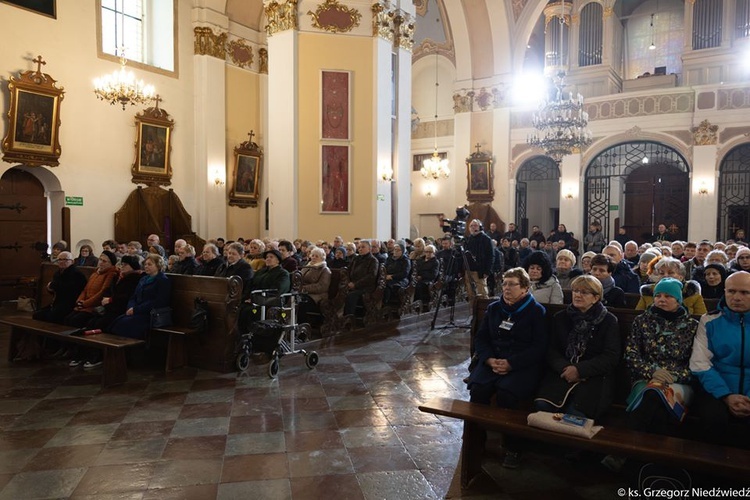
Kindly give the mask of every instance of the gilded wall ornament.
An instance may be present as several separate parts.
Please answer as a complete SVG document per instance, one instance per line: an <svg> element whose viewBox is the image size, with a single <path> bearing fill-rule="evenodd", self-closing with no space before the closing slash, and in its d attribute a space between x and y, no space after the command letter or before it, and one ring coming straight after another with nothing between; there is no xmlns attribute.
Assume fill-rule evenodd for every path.
<svg viewBox="0 0 750 500"><path fill-rule="evenodd" d="M325 0L325 2L318 6L315 12L308 11L308 15L312 16L312 23L314 27L332 33L343 33L351 31L353 28L358 27L361 19L361 15L358 10L349 8L341 4L336 0Z"/></svg>
<svg viewBox="0 0 750 500"><path fill-rule="evenodd" d="M695 146L713 145L717 145L717 139L718 125L711 125L708 119L704 120L696 127L691 128L693 135L693 141Z"/></svg>
<svg viewBox="0 0 750 500"><path fill-rule="evenodd" d="M453 109L455 113L472 112L474 92L470 91L465 93L457 93L453 95L454 105Z"/></svg>
<svg viewBox="0 0 750 500"><path fill-rule="evenodd" d="M294 30L298 29L298 23L297 12L298 0L286 0L283 4L274 0L266 5L264 9L267 20L265 31L269 37L276 33L292 29Z"/></svg>
<svg viewBox="0 0 750 500"><path fill-rule="evenodd" d="M211 27L194 27L194 53L197 55L207 55L222 59L226 59L226 49L227 33L215 34Z"/></svg>
<svg viewBox="0 0 750 500"><path fill-rule="evenodd" d="M396 13L392 10L390 10L390 3L386 0L381 0L378 2L373 4L371 8L372 13L373 35L384 39L393 43L395 40L396 32L395 21Z"/></svg>
<svg viewBox="0 0 750 500"><path fill-rule="evenodd" d="M258 50L259 54L259 73L264 74L268 74L268 51L265 47Z"/></svg>
<svg viewBox="0 0 750 500"><path fill-rule="evenodd" d="M399 15L396 16L396 21L398 37L398 46L406 50L412 50L414 43L415 20L407 13L402 11Z"/></svg>
<svg viewBox="0 0 750 500"><path fill-rule="evenodd" d="M233 63L241 68L248 67L252 65L254 57L252 47L248 46L243 39L231 40L227 45L227 51L230 58Z"/></svg>
<svg viewBox="0 0 750 500"><path fill-rule="evenodd" d="M492 102L492 94L484 88L480 88L479 94L476 98L476 102L479 107L482 111L486 111L490 106Z"/></svg>

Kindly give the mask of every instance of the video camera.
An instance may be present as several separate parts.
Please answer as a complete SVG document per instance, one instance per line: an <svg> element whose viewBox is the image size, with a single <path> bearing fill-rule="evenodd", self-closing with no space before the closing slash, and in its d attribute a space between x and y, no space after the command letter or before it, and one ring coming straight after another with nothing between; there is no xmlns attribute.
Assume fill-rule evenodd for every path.
<svg viewBox="0 0 750 500"><path fill-rule="evenodd" d="M453 236L454 240L459 241L463 240L466 230L466 221L470 215L470 213L466 206L456 208L456 215L455 219L443 219L443 224L441 228L444 233L449 233Z"/></svg>

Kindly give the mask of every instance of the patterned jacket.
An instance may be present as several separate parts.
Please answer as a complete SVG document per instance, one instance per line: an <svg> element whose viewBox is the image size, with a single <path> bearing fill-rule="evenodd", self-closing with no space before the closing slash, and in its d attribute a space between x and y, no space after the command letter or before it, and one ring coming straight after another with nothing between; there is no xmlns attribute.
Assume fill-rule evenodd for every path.
<svg viewBox="0 0 750 500"><path fill-rule="evenodd" d="M628 339L624 358L630 372L633 381L644 380L650 380L655 370L660 368L669 371L673 376L676 383L686 384L692 379L688 366L698 322L690 316L683 306L673 319L669 319L652 305L643 313L634 319Z"/></svg>

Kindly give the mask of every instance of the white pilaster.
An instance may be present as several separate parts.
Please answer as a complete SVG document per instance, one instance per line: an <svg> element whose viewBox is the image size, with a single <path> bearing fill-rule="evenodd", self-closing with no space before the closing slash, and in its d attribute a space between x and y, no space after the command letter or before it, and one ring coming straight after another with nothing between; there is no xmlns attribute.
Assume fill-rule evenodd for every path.
<svg viewBox="0 0 750 500"><path fill-rule="evenodd" d="M397 172L397 181L394 192L395 224L395 235L399 237L407 237L410 233L411 190L410 186L411 168L411 103L412 55L410 51L403 49L398 49L398 81L396 86L398 95L397 102L397 137L394 149L397 153L397 160L394 168Z"/></svg>
<svg viewBox="0 0 750 500"><path fill-rule="evenodd" d="M471 155L472 151L471 122L471 113L466 112L462 113L456 113L454 117L454 146L455 156L451 161L451 176L453 179L455 206L461 206L468 203L466 199L466 188L468 176L466 163L466 159ZM454 218L455 214L452 211L448 213L448 218Z"/></svg>
<svg viewBox="0 0 750 500"><path fill-rule="evenodd" d="M391 239L392 229L392 219L396 220L398 216L398 191L405 185L408 191L409 173L403 174L399 166L400 155L393 154L397 146L393 143L391 128L393 96L391 80L392 52L392 43L380 37L373 37L373 73L375 89L373 103L373 120L374 124L373 151L374 156L370 175L378 176L378 180L375 184L376 188L375 231L375 237L381 240ZM393 188L390 182L383 182L378 175L384 170L393 169ZM396 232L395 237L407 237L409 232L401 233Z"/></svg>
<svg viewBox="0 0 750 500"><path fill-rule="evenodd" d="M583 235L581 231L583 227L583 215L584 211L583 202L584 179L580 175L581 166L580 168L581 154L573 154L563 157L560 167L561 171L560 208L560 223L565 225L568 230L574 232L577 239L581 239ZM573 195L569 199L568 195Z"/></svg>
<svg viewBox="0 0 750 500"><path fill-rule="evenodd" d="M711 239L715 237L717 228L716 210L718 205L716 185L716 175L717 145L708 145L704 146L693 146L693 170L691 176L688 234L688 241L699 241L705 238ZM700 193L705 189L706 193Z"/></svg>
<svg viewBox="0 0 750 500"><path fill-rule="evenodd" d="M494 163L494 181L495 199L493 203L501 218L507 222L515 222L515 196L515 177L511 178L511 174L509 170L509 163L506 159L511 157L510 144L510 107L494 109L493 114L493 133L491 146Z"/></svg>
<svg viewBox="0 0 750 500"><path fill-rule="evenodd" d="M298 127L299 123L298 104L298 31L291 29L276 33L268 38L268 56L269 62L268 85L268 130L265 168L268 173L267 180L269 203L269 228L268 235L273 238L289 237L298 235Z"/></svg>

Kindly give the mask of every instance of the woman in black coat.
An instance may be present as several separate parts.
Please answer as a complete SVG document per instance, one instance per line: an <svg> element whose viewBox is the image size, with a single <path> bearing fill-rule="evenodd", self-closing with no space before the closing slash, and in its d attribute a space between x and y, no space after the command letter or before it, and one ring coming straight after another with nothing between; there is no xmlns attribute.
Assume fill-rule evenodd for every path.
<svg viewBox="0 0 750 500"><path fill-rule="evenodd" d="M434 245L426 245L423 256L415 260L413 264L416 268L416 282L414 300L419 300L424 309L428 308L431 300L429 288L431 284L435 282L439 276L439 270L440 266L439 261L436 257L436 249Z"/></svg>
<svg viewBox="0 0 750 500"><path fill-rule="evenodd" d="M621 350L618 321L601 303L602 284L592 276L586 275L575 278L571 285L573 302L566 310L558 312L553 319L554 327L547 354L548 369L541 384L535 404L539 411L560 412L597 419L607 411L614 397L614 374L620 358Z"/></svg>
<svg viewBox="0 0 750 500"><path fill-rule="evenodd" d="M404 289L409 285L409 281L411 268L411 262L408 257L404 255L405 251L404 244L399 242L394 245L393 254L387 258L385 265L386 281L383 297L383 304L388 304L393 297L398 297L398 289Z"/></svg>

